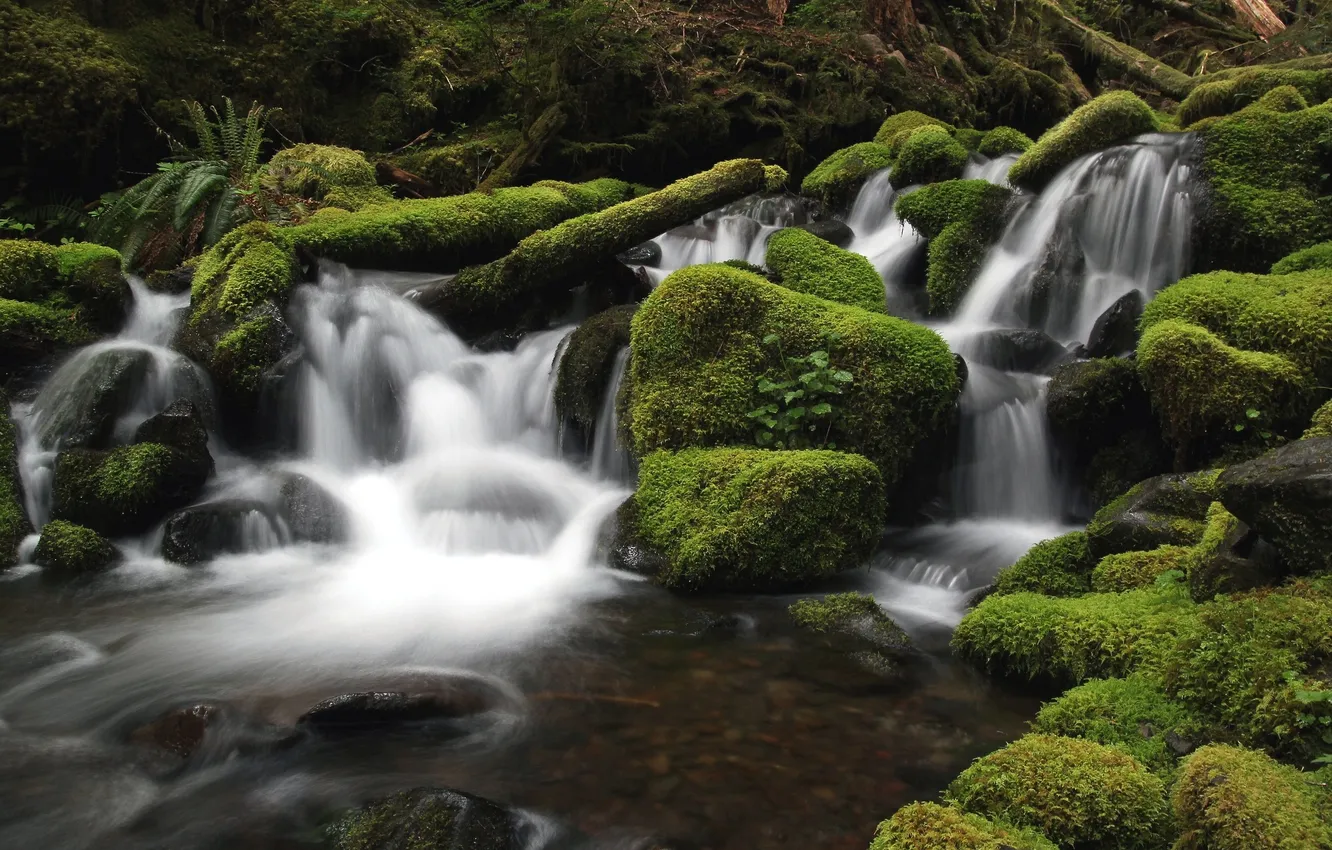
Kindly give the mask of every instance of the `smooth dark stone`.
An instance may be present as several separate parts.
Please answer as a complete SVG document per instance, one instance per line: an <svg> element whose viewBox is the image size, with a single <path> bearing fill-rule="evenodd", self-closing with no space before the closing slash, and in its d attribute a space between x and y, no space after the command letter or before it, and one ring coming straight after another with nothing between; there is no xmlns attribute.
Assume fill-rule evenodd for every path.
<svg viewBox="0 0 1332 850"><path fill-rule="evenodd" d="M153 364L153 356L144 349L111 348L96 355L71 386L59 387L47 386L36 402L45 413L41 426L41 442L45 445L53 445L58 441L63 448L106 448L111 445L114 427L121 414L129 410Z"/></svg>
<svg viewBox="0 0 1332 850"><path fill-rule="evenodd" d="M150 746L177 756L186 760L197 751L211 723L216 721L220 713L219 707L213 704L201 703L168 711L152 721L134 730L130 735L130 740L135 743Z"/></svg>
<svg viewBox="0 0 1332 850"><path fill-rule="evenodd" d="M854 240L855 236L854 232L846 223L836 220L824 220L797 225L800 229L805 230L816 236L837 246L844 248Z"/></svg>
<svg viewBox="0 0 1332 850"><path fill-rule="evenodd" d="M166 409L142 423L136 431L134 438L134 443L157 443L173 447L192 454L208 454L208 435L203 416L191 400L180 399L169 405Z"/></svg>
<svg viewBox="0 0 1332 850"><path fill-rule="evenodd" d="M1300 439L1250 461L1231 466L1220 476L1217 487L1220 500L1230 512L1275 546L1288 569L1301 575L1332 568L1332 438Z"/></svg>
<svg viewBox="0 0 1332 850"><path fill-rule="evenodd" d="M167 561L187 565L202 563L223 555L259 550L261 540L256 537L256 522L266 526L272 538L277 539L277 530L267 505L257 501L236 499L195 505L178 511L167 518L163 528L162 555Z"/></svg>
<svg viewBox="0 0 1332 850"><path fill-rule="evenodd" d="M350 521L345 505L322 487L304 475L292 474L281 486L279 493L280 499L280 513L293 540L298 542L323 543L338 543L347 540Z"/></svg>
<svg viewBox="0 0 1332 850"><path fill-rule="evenodd" d="M981 334L968 347L968 355L973 362L1001 370L1043 374L1047 373L1055 366L1069 358L1068 352L1063 345L1043 332L1025 329L987 331Z"/></svg>
<svg viewBox="0 0 1332 850"><path fill-rule="evenodd" d="M1086 349L1088 357L1107 357L1135 350L1138 336L1137 325L1144 308L1144 298L1139 290L1132 290L1117 300L1098 317L1088 338Z"/></svg>
<svg viewBox="0 0 1332 850"><path fill-rule="evenodd" d="M379 691L339 695L316 704L298 719L298 725L325 736L353 735L382 730L405 724L458 719L484 712L496 705L496 695L487 688L462 680L446 684L430 692Z"/></svg>
<svg viewBox="0 0 1332 850"><path fill-rule="evenodd" d="M616 259L620 262L627 265L635 265L656 267L660 264L662 257L662 248L654 241L648 241L617 255Z"/></svg>
<svg viewBox="0 0 1332 850"><path fill-rule="evenodd" d="M1133 551L1146 551L1165 545L1192 545L1197 542L1190 529L1200 530L1213 497L1206 489L1195 486L1194 476L1208 473L1160 475L1140 483L1131 495L1127 494L1098 511L1088 529L1088 548L1093 558L1099 560L1107 555Z"/></svg>

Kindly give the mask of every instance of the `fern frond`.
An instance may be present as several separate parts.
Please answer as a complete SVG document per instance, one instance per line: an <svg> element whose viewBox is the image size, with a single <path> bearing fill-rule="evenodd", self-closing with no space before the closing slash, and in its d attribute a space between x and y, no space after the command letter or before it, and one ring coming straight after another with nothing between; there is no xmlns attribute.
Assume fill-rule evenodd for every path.
<svg viewBox="0 0 1332 850"><path fill-rule="evenodd" d="M261 151L265 140L264 130L266 123L266 110L256 103L251 105L246 117L243 139L243 155L238 163L233 163L240 166L242 173L248 177L253 176L259 168Z"/></svg>
<svg viewBox="0 0 1332 850"><path fill-rule="evenodd" d="M201 241L205 247L213 245L238 224L237 210L239 197L235 189L227 185L212 201L206 213L201 234Z"/></svg>
<svg viewBox="0 0 1332 850"><path fill-rule="evenodd" d="M189 174L206 163L196 162L175 163L175 167L159 173L148 190L139 202L136 216L141 217L150 217L173 205L169 199L176 191Z"/></svg>
<svg viewBox="0 0 1332 850"><path fill-rule="evenodd" d="M200 159L215 160L222 158L214 128L202 104L196 101L187 102L187 109L193 130L198 140L198 152Z"/></svg>
<svg viewBox="0 0 1332 850"><path fill-rule="evenodd" d="M244 149L242 137L243 132L236 116L233 101L228 97L223 97L224 109L220 114L214 109L215 114L218 120L217 124L222 143L223 158L234 167L243 159Z"/></svg>
<svg viewBox="0 0 1332 850"><path fill-rule="evenodd" d="M220 163L210 163L211 167L203 167L191 170L181 183L176 193L173 227L179 231L185 231L189 220L197 215L200 208L206 205L219 189L227 184L227 173Z"/></svg>

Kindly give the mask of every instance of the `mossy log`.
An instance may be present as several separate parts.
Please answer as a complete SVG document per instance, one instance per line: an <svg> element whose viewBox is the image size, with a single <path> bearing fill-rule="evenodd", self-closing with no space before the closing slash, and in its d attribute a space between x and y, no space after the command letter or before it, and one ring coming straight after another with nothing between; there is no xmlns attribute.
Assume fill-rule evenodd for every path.
<svg viewBox="0 0 1332 850"><path fill-rule="evenodd" d="M546 109L525 132L521 143L477 186L477 191L488 192L512 184L521 172L539 159L542 153L563 127L568 118L561 104L554 104Z"/></svg>
<svg viewBox="0 0 1332 850"><path fill-rule="evenodd" d="M1141 84L1150 86L1173 98L1180 100L1187 96L1195 81L1189 76L1156 60L1142 52L1082 23L1051 0L1038 0L1034 5L1035 11L1046 25L1077 42L1085 52L1120 71Z"/></svg>

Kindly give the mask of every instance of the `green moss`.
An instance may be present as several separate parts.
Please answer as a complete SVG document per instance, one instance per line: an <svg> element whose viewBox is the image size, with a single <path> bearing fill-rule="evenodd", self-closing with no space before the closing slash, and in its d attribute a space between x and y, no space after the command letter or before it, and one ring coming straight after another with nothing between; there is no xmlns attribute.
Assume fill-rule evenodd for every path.
<svg viewBox="0 0 1332 850"><path fill-rule="evenodd" d="M25 240L0 240L0 298L25 301L43 298L49 293L52 284L58 276L59 265L52 247L44 243Z"/></svg>
<svg viewBox="0 0 1332 850"><path fill-rule="evenodd" d="M1176 758L1167 741L1168 734L1190 733L1193 721L1186 710L1169 699L1158 684L1145 677L1134 677L1092 680L1072 689L1042 707L1032 725L1033 732L1080 738L1120 748L1158 775L1166 776L1175 768Z"/></svg>
<svg viewBox="0 0 1332 850"><path fill-rule="evenodd" d="M856 455L827 451L768 451L748 449L692 449L676 453L656 452L643 459L635 502L641 539L666 556L667 566L658 579L668 587L683 590L771 590L813 581L862 564L876 545L884 511L882 478L873 464Z"/></svg>
<svg viewBox="0 0 1332 850"><path fill-rule="evenodd" d="M1083 155L1158 129L1156 118L1150 107L1135 95L1127 91L1117 91L1102 95L1078 108L1066 119L1047 132L1014 163L1007 176L1013 185L1038 191L1065 167Z"/></svg>
<svg viewBox="0 0 1332 850"><path fill-rule="evenodd" d="M60 452L55 466L52 516L86 526L108 536L145 531L170 510L184 505L198 495L211 469L211 459L192 456L160 444L144 443L102 452L77 449Z"/></svg>
<svg viewBox="0 0 1332 850"><path fill-rule="evenodd" d="M326 829L326 837L331 850L380 850L385 847L403 850L430 850L434 848L471 848L475 850L499 850L511 846L519 826L515 817L489 801L445 789L416 788L375 801L360 809L346 813Z"/></svg>
<svg viewBox="0 0 1332 850"><path fill-rule="evenodd" d="M504 160L523 140L519 129L502 124L493 123L464 131L464 135L452 137L447 144L411 150L394 161L404 169L427 180L443 195L457 195L474 190L484 177L486 169Z"/></svg>
<svg viewBox="0 0 1332 850"><path fill-rule="evenodd" d="M230 392L257 393L265 373L276 364L281 355L280 346L276 339L282 332L277 317L264 313L239 324L219 338L209 362L209 371Z"/></svg>
<svg viewBox="0 0 1332 850"><path fill-rule="evenodd" d="M571 419L585 429L595 428L618 352L629 344L630 324L637 305L625 305L612 308L588 318L570 336L560 359L554 397L556 411L562 417Z"/></svg>
<svg viewBox="0 0 1332 850"><path fill-rule="evenodd" d="M1032 733L975 762L950 785L946 796L965 810L1018 825L1037 828L1059 846L1097 848L1105 850L1160 850L1170 829L1170 813L1162 782L1139 762L1121 750L1087 740Z"/></svg>
<svg viewBox="0 0 1332 850"><path fill-rule="evenodd" d="M282 245L276 229L263 224L252 224L231 231L198 260L193 278L191 323L199 323L213 316L220 316L235 321L269 299L283 300L298 279L294 255Z"/></svg>
<svg viewBox="0 0 1332 850"><path fill-rule="evenodd" d="M910 132L922 126L937 126L952 131L952 126L943 121L913 110L909 110L888 117L881 125L873 141L881 145L893 146L892 157L896 157L902 143Z"/></svg>
<svg viewBox="0 0 1332 850"><path fill-rule="evenodd" d="M919 444L946 424L959 394L959 381L951 352L935 332L902 320L838 304L777 286L757 276L719 264L685 268L670 275L641 306L632 323L630 384L632 392L630 424L634 452L641 456L655 450L753 443L753 423L746 415L762 403L755 382L779 366L773 347L762 343L767 334L778 334L782 351L794 356L827 349L831 364L852 373L854 379L838 402L841 414L829 437L838 447L865 455L882 470L886 482L897 483Z"/></svg>
<svg viewBox="0 0 1332 850"><path fill-rule="evenodd" d="M894 158L887 145L868 141L837 151L821 162L806 176L801 185L802 194L816 198L827 207L842 207L849 203L864 182L875 173L892 165Z"/></svg>
<svg viewBox="0 0 1332 850"><path fill-rule="evenodd" d="M772 235L768 242L765 260L767 267L779 275L781 286L841 303L859 307L872 312L886 312L884 283L874 266L863 256L849 252L805 230L798 228L786 228Z"/></svg>
<svg viewBox="0 0 1332 850"><path fill-rule="evenodd" d="M942 127L927 125L911 132L902 144L893 166L890 181L895 188L903 188L912 185L933 183L960 178L967 162L968 156L967 150L955 140L949 131Z"/></svg>
<svg viewBox="0 0 1332 850"><path fill-rule="evenodd" d="M39 356L49 355L62 348L85 344L93 341L97 336L83 321L78 310L59 305L65 303L58 300L42 303L33 303L0 299L0 344L12 340L20 347L34 349Z"/></svg>
<svg viewBox="0 0 1332 850"><path fill-rule="evenodd" d="M35 563L60 576L75 576L98 572L114 564L119 558L119 553L111 543L92 529L62 520L53 520L44 526L33 556Z"/></svg>
<svg viewBox="0 0 1332 850"><path fill-rule="evenodd" d="M954 807L922 802L908 804L878 826L869 850L1056 850L1055 845L1034 830L1018 828L994 822L975 814L966 813Z"/></svg>
<svg viewBox="0 0 1332 850"><path fill-rule="evenodd" d="M1281 259L1272 266L1272 274L1277 275L1293 274L1299 272L1318 269L1323 270L1332 270L1332 241L1317 244L1294 252Z"/></svg>
<svg viewBox="0 0 1332 850"><path fill-rule="evenodd" d="M1169 571L1186 570L1192 550L1189 546L1165 545L1152 550L1125 552L1106 556L1097 563L1091 575L1091 588L1098 593L1118 592L1151 587L1161 575Z"/></svg>
<svg viewBox="0 0 1332 850"><path fill-rule="evenodd" d="M23 506L17 459L17 429L9 414L9 399L4 391L0 389L0 465L0 522L0 568L12 566L17 562L17 549L23 538L32 530Z"/></svg>
<svg viewBox="0 0 1332 850"><path fill-rule="evenodd" d="M1098 511L1087 526L1088 544L1094 558L1100 559L1112 554L1150 550L1162 545L1196 545L1203 536L1207 512L1215 497L1219 468L1198 473L1163 475L1138 483Z"/></svg>
<svg viewBox="0 0 1332 850"><path fill-rule="evenodd" d="M1151 588L1116 594L1090 594L1073 598L1056 598L1028 592L989 597L964 617L953 635L952 646L959 655L999 673L1027 678L1044 677L1064 682L1078 682L1089 678L1123 676L1140 667L1156 667L1175 644L1177 636L1191 624L1193 606L1183 587Z"/></svg>
<svg viewBox="0 0 1332 850"><path fill-rule="evenodd" d="M1080 530L1037 543L1013 565L1001 571L995 579L994 595L1002 595L1023 592L1039 593L1051 596L1076 596L1087 592L1091 589L1088 575L1094 563L1087 549L1086 535Z"/></svg>
<svg viewBox="0 0 1332 850"><path fill-rule="evenodd" d="M931 314L946 315L958 305L974 280L992 243L1001 235L1006 222L1004 214L1012 195L1011 191L982 180L951 180L924 187L899 199L896 205L897 214L930 241L927 280Z"/></svg>
<svg viewBox="0 0 1332 850"><path fill-rule="evenodd" d="M1216 81L1206 82L1194 88L1180 105L1176 113L1181 126L1187 127L1204 118L1230 114L1254 104L1269 108L1300 103L1303 109L1310 103L1321 103L1332 96L1332 70L1297 70L1256 68ZM1288 107L1280 111L1295 111Z"/></svg>
<svg viewBox="0 0 1332 850"><path fill-rule="evenodd" d="M343 147L305 143L282 149L273 156L269 164L270 173L278 176L279 184L284 191L326 202L330 206L355 211L371 204L391 202L393 193L377 185L374 168L361 152Z"/></svg>
<svg viewBox="0 0 1332 850"><path fill-rule="evenodd" d="M1187 760L1173 794L1173 805L1182 833L1175 850L1327 850L1332 847L1332 828L1329 824L1328 794L1300 770L1278 763L1263 753L1218 744L1201 748Z"/></svg>
<svg viewBox="0 0 1332 850"><path fill-rule="evenodd" d="M954 131L954 137L964 148L970 152L976 152L986 133L983 131L967 128L959 128Z"/></svg>
<svg viewBox="0 0 1332 850"><path fill-rule="evenodd" d="M1024 153L1035 143L1028 136L1013 128L1001 126L994 129L985 134L977 149L980 154L992 158L1012 153Z"/></svg>
<svg viewBox="0 0 1332 850"><path fill-rule="evenodd" d="M1324 437L1332 437L1332 401L1321 406L1314 414L1308 428L1303 435L1304 439Z"/></svg>
<svg viewBox="0 0 1332 850"><path fill-rule="evenodd" d="M1095 358L1061 365L1055 371L1047 391L1047 414L1053 433L1064 442L1075 447L1083 454L1113 445L1127 432L1148 429L1154 425L1149 399L1132 361L1120 358ZM1120 487L1109 495L1117 496L1127 487ZM1143 475L1132 478L1131 484L1147 476Z"/></svg>
<svg viewBox="0 0 1332 850"><path fill-rule="evenodd" d="M839 632L868 635L876 642L904 648L910 645L909 637L887 614L872 596L862 593L848 592L828 595L820 599L801 599L789 607L789 613L797 625L818 632Z"/></svg>
<svg viewBox="0 0 1332 850"><path fill-rule="evenodd" d="M783 191L789 179L789 174L786 169L778 165L764 165L764 191L773 193ZM635 191L635 197L649 193L650 192L641 192Z"/></svg>

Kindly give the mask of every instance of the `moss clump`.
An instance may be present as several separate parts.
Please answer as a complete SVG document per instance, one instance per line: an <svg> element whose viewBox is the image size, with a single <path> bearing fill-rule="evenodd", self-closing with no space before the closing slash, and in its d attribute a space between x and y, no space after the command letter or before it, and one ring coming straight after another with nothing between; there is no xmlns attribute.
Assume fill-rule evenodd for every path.
<svg viewBox="0 0 1332 850"><path fill-rule="evenodd" d="M384 848L402 848L406 850L423 850L427 848L476 848L480 850L501 850L512 846L519 827L518 819L490 801L446 789L416 788L373 802L361 809L346 813L326 830L331 850L380 850Z"/></svg>
<svg viewBox="0 0 1332 850"><path fill-rule="evenodd" d="M53 517L78 523L110 537L146 531L169 511L189 503L201 490L212 467L210 458L191 455L159 444L145 443L103 452L78 449L63 452L57 457L53 486Z"/></svg>
<svg viewBox="0 0 1332 850"><path fill-rule="evenodd" d="M40 242L24 240L0 240L0 298L15 300L30 300L43 298L58 275L58 264L52 247Z"/></svg>
<svg viewBox="0 0 1332 850"><path fill-rule="evenodd" d="M635 501L639 537L666 556L667 565L657 579L667 586L679 590L770 590L807 583L862 564L876 545L885 509L881 476L872 463L856 455L826 451L769 451L746 449L692 449L676 453L656 452L643 459Z"/></svg>
<svg viewBox="0 0 1332 850"><path fill-rule="evenodd" d="M554 399L557 413L588 430L595 428L618 352L629 344L631 320L637 305L625 305L611 308L587 319L570 335L559 363Z"/></svg>
<svg viewBox="0 0 1332 850"><path fill-rule="evenodd" d="M1231 114L1255 104L1267 108L1302 104L1296 108L1304 108L1311 103L1320 103L1332 97L1332 70L1269 69L1258 68L1241 72L1225 79L1204 83L1194 88L1180 105L1176 114L1181 126L1188 127L1204 118ZM1295 111L1288 107L1280 111Z"/></svg>
<svg viewBox="0 0 1332 850"><path fill-rule="evenodd" d="M264 224L256 223L231 231L198 260L192 283L192 325L216 316L236 321L269 299L284 300L298 279L295 256L280 240L276 230Z"/></svg>
<svg viewBox="0 0 1332 850"><path fill-rule="evenodd" d="M991 596L964 617L953 636L952 647L960 655L999 673L1028 678L1043 677L1063 682L1078 682L1089 678L1123 676L1140 667L1159 665L1164 655L1173 648L1180 633L1191 625L1192 603L1183 587L1152 588L1116 594L1090 594L1073 598L1057 598L1031 593Z"/></svg>
<svg viewBox="0 0 1332 850"><path fill-rule="evenodd" d="M0 299L34 302L49 301L56 310L78 304L80 321L102 331L113 331L124 318L130 294L121 271L120 254L112 248L87 243L73 243L57 246L26 240L0 240Z"/></svg>
<svg viewBox="0 0 1332 850"><path fill-rule="evenodd" d="M1301 437L1305 439L1324 437L1332 437L1332 401L1321 406L1312 416L1309 426Z"/></svg>
<svg viewBox="0 0 1332 850"><path fill-rule="evenodd" d="M1037 828L1059 846L1103 848L1107 850L1159 850L1170 827L1170 813L1162 781L1131 756L1120 750L1087 740L1032 733L975 762L950 785L946 796L965 810L1021 826Z"/></svg>
<svg viewBox="0 0 1332 850"><path fill-rule="evenodd" d="M1196 545L1203 536L1208 509L1215 497L1219 469L1191 474L1162 475L1139 483L1098 511L1087 527L1088 545L1093 557L1098 560L1112 554L1149 550L1164 545Z"/></svg>
<svg viewBox="0 0 1332 850"><path fill-rule="evenodd" d="M776 233L769 239L765 259L766 265L780 276L780 284L786 288L875 312L886 312L886 299L883 281L874 267L865 257L845 250L805 230L798 228L786 228Z"/></svg>
<svg viewBox="0 0 1332 850"><path fill-rule="evenodd" d="M790 606L788 611L797 625L818 632L841 632L867 636L877 643L898 647L906 647L910 645L909 637L884 611L872 596L862 593L848 592L829 595L820 599L802 599Z"/></svg>
<svg viewBox="0 0 1332 850"><path fill-rule="evenodd" d="M874 138L875 143L890 146L892 158L896 158L905 139L916 129L926 126L940 127L951 132L954 128L950 124L917 111L909 110L888 117L881 125Z"/></svg>
<svg viewBox="0 0 1332 850"><path fill-rule="evenodd" d="M17 561L17 549L22 540L32 530L22 503L21 487L17 461L17 430L9 415L9 400L7 395L0 389L0 465L0 521L0 568L13 566Z"/></svg>
<svg viewBox="0 0 1332 850"><path fill-rule="evenodd" d="M1332 242L1324 242L1296 251L1281 259L1272 266L1272 275L1283 275L1318 269L1323 270L1332 270Z"/></svg>
<svg viewBox="0 0 1332 850"><path fill-rule="evenodd" d="M1166 775L1175 767L1176 758L1167 741L1168 735L1190 732L1192 721L1188 712L1168 698L1158 684L1143 676L1093 680L1072 689L1042 707L1032 725L1033 732L1079 738L1122 749L1158 775Z"/></svg>
<svg viewBox="0 0 1332 850"><path fill-rule="evenodd" d="M330 206L354 211L368 205L393 201L393 194L386 189L377 185L374 168L361 152L343 147L305 143L280 150L269 160L270 173L278 174L280 185L284 191L323 201Z"/></svg>
<svg viewBox="0 0 1332 850"><path fill-rule="evenodd" d="M1070 116L1043 135L1010 169L1008 178L1013 185L1039 191L1061 170L1083 155L1158 129L1156 117L1150 107L1129 91L1117 91L1102 95L1078 108Z"/></svg>
<svg viewBox="0 0 1332 850"><path fill-rule="evenodd" d="M1088 575L1094 564L1087 547L1086 535L1078 530L1038 543L1013 565L1001 571L995 579L994 595L1030 592L1054 596L1075 596L1088 592L1091 588Z"/></svg>
<svg viewBox="0 0 1332 850"><path fill-rule="evenodd" d="M1056 850L1055 845L1036 831L994 822L975 814L966 813L954 807L930 803L913 803L904 807L878 826L869 850Z"/></svg>
<svg viewBox="0 0 1332 850"><path fill-rule="evenodd" d="M1167 572L1186 569L1192 550L1189 546L1165 545L1149 551L1134 551L1109 555L1101 559L1092 572L1090 585L1094 591L1100 593L1120 592L1153 586L1160 576Z"/></svg>
<svg viewBox="0 0 1332 850"><path fill-rule="evenodd" d="M1028 150L1034 143L1027 135L1011 127L1001 126L986 133L977 147L977 152L993 159L1006 154L1015 153L1021 154Z"/></svg>
<svg viewBox="0 0 1332 850"><path fill-rule="evenodd" d="M1222 745L1208 745L1188 758L1173 794L1173 805L1182 833L1175 850L1327 850L1332 847L1332 830L1327 819L1329 798L1298 770L1275 761L1264 753Z"/></svg>
<svg viewBox="0 0 1332 850"><path fill-rule="evenodd" d="M782 191L786 186L790 174L783 167L776 165L764 165L764 191L773 193ZM638 191L639 187L635 188L635 197L655 191L649 187L646 191Z"/></svg>
<svg viewBox="0 0 1332 850"><path fill-rule="evenodd" d="M1001 234L1005 225L1005 211L1012 195L1011 191L982 180L952 180L927 186L903 197L896 204L897 214L930 241L928 252L927 290L932 314L947 315L958 305L974 280L990 246Z"/></svg>
<svg viewBox="0 0 1332 850"><path fill-rule="evenodd" d="M895 188L904 188L912 185L933 183L960 178L968 160L968 151L943 127L928 125L913 131L903 142L894 163L890 181Z"/></svg>
<svg viewBox="0 0 1332 850"><path fill-rule="evenodd" d="M961 389L952 354L935 332L902 320L838 304L777 286L755 275L722 265L705 265L683 269L670 275L641 306L632 323L630 430L635 453L642 456L658 449L754 443L753 423L746 415L764 403L755 385L760 376L775 374L781 366L775 347L762 342L771 333L779 336L781 350L791 357L825 349L833 367L851 372L855 379L838 399L839 416L828 437L839 447L864 455L880 467L886 482L897 483L919 444L946 424Z"/></svg>
<svg viewBox="0 0 1332 850"><path fill-rule="evenodd" d="M43 527L38 543L33 555L34 561L54 575L61 577L71 577L99 572L115 564L119 559L119 552L111 543L92 529L62 520L53 520Z"/></svg>
<svg viewBox="0 0 1332 850"><path fill-rule="evenodd" d="M817 199L827 207L840 207L848 204L865 181L876 172L892 166L894 158L889 146L875 142L868 142L854 145L835 152L813 169L801 183L801 193Z"/></svg>
<svg viewBox="0 0 1332 850"><path fill-rule="evenodd" d="M208 362L209 371L230 397L249 396L258 393L263 377L281 358L286 352L289 331L273 308L256 310L253 315L219 337Z"/></svg>

